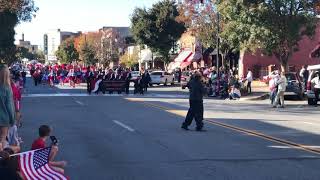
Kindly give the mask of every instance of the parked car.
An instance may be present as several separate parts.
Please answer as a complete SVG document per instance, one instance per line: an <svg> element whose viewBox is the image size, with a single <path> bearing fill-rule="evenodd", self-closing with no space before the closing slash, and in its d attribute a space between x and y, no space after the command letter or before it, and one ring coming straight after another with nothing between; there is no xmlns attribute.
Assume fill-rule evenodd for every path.
<svg viewBox="0 0 320 180"><path fill-rule="evenodd" d="M155 84L159 85L162 84L166 86L169 82L172 85L174 85L174 80L175 82L174 75L164 71L154 71L150 73L151 80L150 84Z"/></svg>
<svg viewBox="0 0 320 180"><path fill-rule="evenodd" d="M131 81L135 81L140 78L140 72L138 71L132 71L131 73L131 77L132 75Z"/></svg>
<svg viewBox="0 0 320 180"><path fill-rule="evenodd" d="M298 73L292 72L288 72L290 73L286 73L285 75L287 79L288 84L287 85L285 95L296 95L299 99L303 99L305 90L305 88L304 84L301 79Z"/></svg>
<svg viewBox="0 0 320 180"><path fill-rule="evenodd" d="M187 84L190 80L191 76L191 72L187 71L183 71L181 75L181 77L180 81L182 89L185 89Z"/></svg>
<svg viewBox="0 0 320 180"><path fill-rule="evenodd" d="M307 85L307 91L306 95L307 93L308 103L310 105L316 105L318 103L316 99L315 94L313 90L314 89L314 85L311 82L311 81L315 76L316 72L320 72L320 64L318 65L309 66L307 69L309 71L309 75Z"/></svg>

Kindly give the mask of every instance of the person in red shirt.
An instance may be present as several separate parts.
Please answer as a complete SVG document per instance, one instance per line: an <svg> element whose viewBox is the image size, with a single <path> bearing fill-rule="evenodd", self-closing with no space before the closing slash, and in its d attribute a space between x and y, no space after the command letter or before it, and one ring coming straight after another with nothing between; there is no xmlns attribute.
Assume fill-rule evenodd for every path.
<svg viewBox="0 0 320 180"><path fill-rule="evenodd" d="M33 141L31 149L34 150L45 148L47 147L46 145L46 141L49 137L51 133L52 130L51 129L48 125L41 125L39 129L39 137L34 141ZM57 171L64 173L64 172L63 168L67 165L66 161L54 161L55 158L58 152L58 147L57 142L53 142L51 145L51 151L49 157L49 165L50 165Z"/></svg>

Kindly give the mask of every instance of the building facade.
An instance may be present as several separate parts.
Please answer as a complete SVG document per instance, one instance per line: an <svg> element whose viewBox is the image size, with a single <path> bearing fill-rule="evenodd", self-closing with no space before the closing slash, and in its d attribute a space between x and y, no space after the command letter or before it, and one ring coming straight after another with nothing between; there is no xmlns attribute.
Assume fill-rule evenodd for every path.
<svg viewBox="0 0 320 180"><path fill-rule="evenodd" d="M44 50L47 62L56 62L57 60L55 53L58 49L58 48L63 41L71 37L76 37L80 35L81 35L81 33L80 31L75 33L74 32L70 32L62 31L60 29L57 29L53 30L49 30L44 36Z"/></svg>
<svg viewBox="0 0 320 180"><path fill-rule="evenodd" d="M281 70L279 61L273 55L272 57L262 54L261 51L258 51L254 54L246 52L241 52L239 60L239 76L243 78L246 74L249 67L253 72L254 78L261 78L266 75L271 71L276 69ZM289 71L293 72L297 72L301 69L303 65L311 65L320 64L320 57L310 55L318 49L315 48L319 47L320 41L320 22L317 27L316 32L313 38L303 37L299 44L299 50L293 53L293 54L289 59L288 63L289 67Z"/></svg>
<svg viewBox="0 0 320 180"><path fill-rule="evenodd" d="M129 28L130 27L104 27L98 30L102 34L101 36L101 45L102 51L101 58L106 61L110 62L109 65L111 68L119 65L119 57L124 54L126 47L127 49L125 42L125 38L130 37L131 35Z"/></svg>
<svg viewBox="0 0 320 180"><path fill-rule="evenodd" d="M21 47L23 47L29 50L29 52L34 53L35 53L39 50L39 46L37 45L32 45L30 41L25 41L24 36L24 34L22 34L22 39L19 40L19 44L16 46Z"/></svg>

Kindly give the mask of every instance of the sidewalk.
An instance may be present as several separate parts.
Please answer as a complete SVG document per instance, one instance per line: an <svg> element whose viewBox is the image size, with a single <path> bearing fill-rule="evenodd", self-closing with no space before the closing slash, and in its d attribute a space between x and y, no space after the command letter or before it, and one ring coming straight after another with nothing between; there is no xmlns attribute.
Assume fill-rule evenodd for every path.
<svg viewBox="0 0 320 180"><path fill-rule="evenodd" d="M260 100L264 100L268 98L269 98L269 89L268 85L262 82L258 81L253 81L252 84L252 93L244 96L240 98L240 101L249 101Z"/></svg>

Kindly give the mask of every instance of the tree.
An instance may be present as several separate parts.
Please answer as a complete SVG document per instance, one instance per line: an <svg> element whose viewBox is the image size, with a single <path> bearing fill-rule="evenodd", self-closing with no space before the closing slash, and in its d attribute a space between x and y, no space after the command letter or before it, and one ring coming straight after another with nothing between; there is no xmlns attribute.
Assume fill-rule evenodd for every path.
<svg viewBox="0 0 320 180"><path fill-rule="evenodd" d="M131 20L131 27L133 35L135 39L138 43L142 45L147 45L154 52L158 52L164 59L167 63L170 60L169 53L172 47L172 44L178 40L186 29L183 22L177 22L176 18L179 14L177 9L177 5L172 1L168 0L163 0L153 5L151 9L147 10L148 9L136 8L134 11Z"/></svg>
<svg viewBox="0 0 320 180"><path fill-rule="evenodd" d="M185 23L189 30L192 31L201 42L203 46L207 48L211 47L213 48L217 46L218 27L217 14L215 1L210 1L192 0L194 1L187 0L183 0L181 4L180 2L178 8L179 11L178 22L182 22Z"/></svg>
<svg viewBox="0 0 320 180"><path fill-rule="evenodd" d="M62 43L58 48L57 52L56 50L56 55L58 59L61 63L72 63L73 61L77 61L79 58L79 54L74 45L74 39L71 38L64 41Z"/></svg>
<svg viewBox="0 0 320 180"><path fill-rule="evenodd" d="M86 48L88 47L84 47L89 45L94 52L94 59L100 60L100 63L104 63L102 62L101 49L102 48L101 41L102 33L100 32L89 32L85 34L82 34L74 39L74 43L75 47L80 54L80 59L83 60L84 60L85 57L81 56L84 55L81 53L82 49Z"/></svg>
<svg viewBox="0 0 320 180"><path fill-rule="evenodd" d="M100 31L102 32L101 45L102 45L101 50L102 59L104 60L105 64L108 64L112 62L118 62L121 55L123 55L125 47L127 46L126 43L125 37L122 37L120 32L116 29L118 28L104 28Z"/></svg>
<svg viewBox="0 0 320 180"><path fill-rule="evenodd" d="M95 65L98 61L97 57L96 59L95 56L96 54L94 49L93 46L88 43L85 43L82 48L80 52L82 59L86 65Z"/></svg>
<svg viewBox="0 0 320 180"><path fill-rule="evenodd" d="M222 15L224 26L221 36L229 42L233 46L245 51L249 51L254 52L259 49L264 53L268 55L274 55L278 60L281 65L282 71L288 71L288 62L293 53L299 49L298 43L304 35L311 37L314 35L316 26L315 8L315 1L311 0L275 0L271 1L263 0L231 0L229 1L220 1L218 5L219 11Z"/></svg>
<svg viewBox="0 0 320 180"><path fill-rule="evenodd" d="M45 55L43 51L39 50L33 54L34 56L33 60L34 59L35 59L39 61L39 62L43 62L44 64L45 60Z"/></svg>
<svg viewBox="0 0 320 180"><path fill-rule="evenodd" d="M129 68L134 66L134 65L138 64L139 58L139 50L136 46L133 50L133 51L131 54L129 51L125 52L125 54L120 57L120 64L125 66Z"/></svg>
<svg viewBox="0 0 320 180"><path fill-rule="evenodd" d="M16 51L15 55L16 53L16 58L20 60L24 59L25 58L29 59L30 60L34 59L33 58L32 52L31 54L28 49L24 47L17 47Z"/></svg>
<svg viewBox="0 0 320 180"><path fill-rule="evenodd" d="M38 9L34 4L34 0L0 0L0 25L1 23L0 30L0 61L3 60L4 62L9 64L15 61L15 56L16 48L14 44L15 27L19 22L26 21L31 21Z"/></svg>

